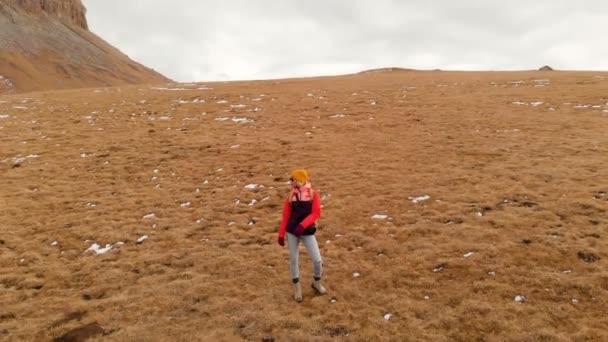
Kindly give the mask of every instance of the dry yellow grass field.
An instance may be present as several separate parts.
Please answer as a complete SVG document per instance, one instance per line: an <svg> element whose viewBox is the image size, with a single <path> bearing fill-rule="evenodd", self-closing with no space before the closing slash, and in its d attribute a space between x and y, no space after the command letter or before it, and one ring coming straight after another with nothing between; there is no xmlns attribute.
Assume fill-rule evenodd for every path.
<svg viewBox="0 0 608 342"><path fill-rule="evenodd" d="M606 341L608 320L608 73L591 72L459 72L391 70L336 77L269 81L112 87L0 96L0 341L51 341L78 327L97 322L90 341L208 341ZM295 168L306 168L322 197L323 213L317 235L325 265L324 279L329 295L317 296L310 287L312 265L303 248L301 262L305 302L298 304L293 301L287 250L277 245L276 238L289 172ZM113 248L104 254L87 251L94 243Z"/></svg>

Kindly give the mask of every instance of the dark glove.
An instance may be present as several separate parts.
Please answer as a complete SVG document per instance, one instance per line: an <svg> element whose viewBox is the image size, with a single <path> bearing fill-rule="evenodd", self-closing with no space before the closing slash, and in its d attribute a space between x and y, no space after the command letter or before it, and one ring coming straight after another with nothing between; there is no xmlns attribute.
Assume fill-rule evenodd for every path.
<svg viewBox="0 0 608 342"><path fill-rule="evenodd" d="M278 243L280 246L284 246L285 244L284 237L278 237Z"/></svg>
<svg viewBox="0 0 608 342"><path fill-rule="evenodd" d="M302 236L304 232L305 228L300 224L296 227L295 232L295 236L298 237Z"/></svg>

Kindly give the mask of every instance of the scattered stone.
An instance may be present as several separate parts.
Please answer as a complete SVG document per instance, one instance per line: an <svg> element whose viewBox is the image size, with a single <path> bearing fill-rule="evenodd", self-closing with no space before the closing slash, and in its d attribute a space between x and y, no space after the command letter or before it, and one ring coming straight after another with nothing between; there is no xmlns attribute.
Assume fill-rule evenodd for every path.
<svg viewBox="0 0 608 342"><path fill-rule="evenodd" d="M387 216L389 215L387 215L376 214L371 217L373 219L383 220L389 217Z"/></svg>
<svg viewBox="0 0 608 342"><path fill-rule="evenodd" d="M524 302L526 298L526 297L522 295L518 295L514 297L514 301L519 302Z"/></svg>
<svg viewBox="0 0 608 342"><path fill-rule="evenodd" d="M53 342L82 342L95 336L102 335L106 333L104 329L96 322L89 324L72 330L61 336L53 339Z"/></svg>
<svg viewBox="0 0 608 342"><path fill-rule="evenodd" d="M391 313L387 313L384 315L384 319L388 321L389 320L391 319L393 315Z"/></svg>
<svg viewBox="0 0 608 342"><path fill-rule="evenodd" d="M468 252L463 255L466 259L467 258L472 256L476 253L473 252Z"/></svg>
<svg viewBox="0 0 608 342"><path fill-rule="evenodd" d="M600 260L600 257L597 256L592 253L581 251L578 252L578 257L584 261L589 263L594 262Z"/></svg>
<svg viewBox="0 0 608 342"><path fill-rule="evenodd" d="M357 278L355 277L359 277L362 275L360 273L356 272L355 272L353 273L353 277Z"/></svg>

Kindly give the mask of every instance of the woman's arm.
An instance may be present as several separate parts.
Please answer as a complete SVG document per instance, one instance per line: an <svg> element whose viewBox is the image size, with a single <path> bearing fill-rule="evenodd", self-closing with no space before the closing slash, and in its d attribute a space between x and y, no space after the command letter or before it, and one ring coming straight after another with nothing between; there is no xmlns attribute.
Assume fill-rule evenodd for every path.
<svg viewBox="0 0 608 342"><path fill-rule="evenodd" d="M306 217L300 224L304 229L309 227L310 226L317 220L320 218L321 214L320 199L318 191L314 191L314 195L312 205L312 210L311 214Z"/></svg>
<svg viewBox="0 0 608 342"><path fill-rule="evenodd" d="M279 231L279 236L280 238L284 238L286 231L287 226L291 213L291 206L289 200L287 200L289 199L285 200L283 210L282 219Z"/></svg>

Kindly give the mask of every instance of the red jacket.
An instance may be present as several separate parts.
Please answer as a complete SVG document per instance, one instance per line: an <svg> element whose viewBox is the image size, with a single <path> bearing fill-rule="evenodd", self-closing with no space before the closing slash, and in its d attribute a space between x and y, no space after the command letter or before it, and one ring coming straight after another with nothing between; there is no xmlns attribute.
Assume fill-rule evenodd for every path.
<svg viewBox="0 0 608 342"><path fill-rule="evenodd" d="M304 228L307 228L320 218L321 214L320 198L318 192L314 191L312 203L312 210L310 214L300 223ZM286 231L287 226L291 213L291 202L289 198L287 198L284 203L283 209L282 220L279 231L279 237L284 238Z"/></svg>

